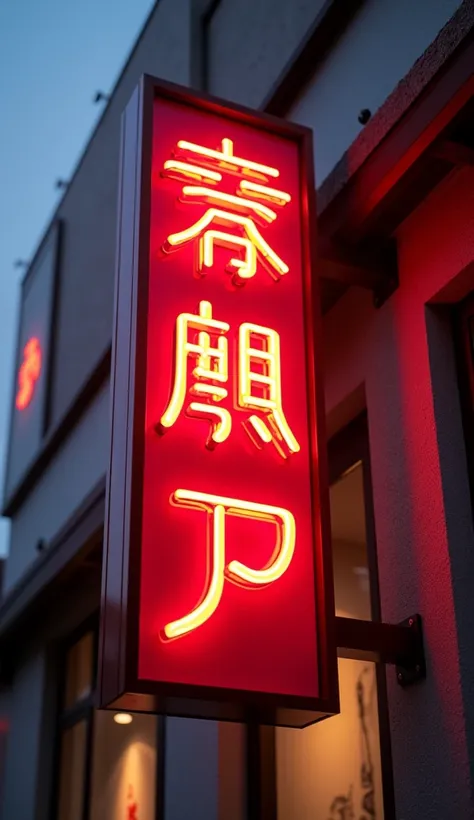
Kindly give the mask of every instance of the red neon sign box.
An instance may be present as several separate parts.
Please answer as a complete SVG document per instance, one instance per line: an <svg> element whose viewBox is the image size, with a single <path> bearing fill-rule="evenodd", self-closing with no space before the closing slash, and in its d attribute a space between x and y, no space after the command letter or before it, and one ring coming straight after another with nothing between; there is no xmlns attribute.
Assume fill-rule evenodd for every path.
<svg viewBox="0 0 474 820"><path fill-rule="evenodd" d="M101 700L102 706L196 716L301 726L338 710L332 574L327 538L327 498L321 428L322 400L317 325L319 306L312 251L314 222L310 131L144 77L124 115L112 399L112 447L108 482L101 640Z"/></svg>

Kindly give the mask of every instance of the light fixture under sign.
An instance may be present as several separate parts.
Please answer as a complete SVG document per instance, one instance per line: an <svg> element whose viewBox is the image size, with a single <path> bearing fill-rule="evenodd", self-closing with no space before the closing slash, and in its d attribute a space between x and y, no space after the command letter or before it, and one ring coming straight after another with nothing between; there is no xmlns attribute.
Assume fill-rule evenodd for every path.
<svg viewBox="0 0 474 820"><path fill-rule="evenodd" d="M117 724L122 725L126 725L130 724L133 720L133 716L131 714L127 713L117 713L115 714L114 715L114 720Z"/></svg>

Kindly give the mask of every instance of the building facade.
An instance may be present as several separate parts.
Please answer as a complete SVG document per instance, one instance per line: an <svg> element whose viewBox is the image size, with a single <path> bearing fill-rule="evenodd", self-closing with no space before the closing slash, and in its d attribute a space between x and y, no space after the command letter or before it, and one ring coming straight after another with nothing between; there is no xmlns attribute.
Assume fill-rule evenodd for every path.
<svg viewBox="0 0 474 820"><path fill-rule="evenodd" d="M151 13L26 274L21 291L21 312L4 504L12 528L0 609L2 820L158 820L273 818L280 820L400 820L474 818L473 490L474 344L474 2L453 0L418 2L382 0L278 0L158 0ZM393 667L340 659L341 714L301 731L142 715L125 716L117 723L112 714L94 709L106 471L109 447L109 388L122 113L143 72L312 127L318 206L319 277L323 304L324 369L336 607L339 615L397 623L418 612L423 618L427 679L409 689L399 686Z"/></svg>

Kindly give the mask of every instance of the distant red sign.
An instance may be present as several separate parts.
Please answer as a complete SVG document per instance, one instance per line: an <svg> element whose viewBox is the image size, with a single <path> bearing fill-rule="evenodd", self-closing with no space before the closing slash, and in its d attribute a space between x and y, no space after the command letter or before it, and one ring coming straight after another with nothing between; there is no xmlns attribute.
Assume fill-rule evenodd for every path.
<svg viewBox="0 0 474 820"><path fill-rule="evenodd" d="M318 365L320 353L314 328L319 312L311 249L313 179L310 172L311 138L306 129L192 96L188 90L145 82L128 107L124 122L122 213L114 357L113 434L109 481L102 631L102 705L244 720L249 708L261 721L300 725L337 710L336 655L332 638L334 609L326 525L327 493L320 449L322 394ZM135 143L138 122L142 137Z"/></svg>
<svg viewBox="0 0 474 820"><path fill-rule="evenodd" d="M23 350L23 358L18 373L18 386L15 403L18 410L24 410L30 403L33 397L36 383L40 377L42 362L42 356L40 343L36 336L28 340Z"/></svg>
<svg viewBox="0 0 474 820"><path fill-rule="evenodd" d="M134 797L134 790L132 785L130 783L128 790L127 799L126 816L126 820L138 820L138 805Z"/></svg>

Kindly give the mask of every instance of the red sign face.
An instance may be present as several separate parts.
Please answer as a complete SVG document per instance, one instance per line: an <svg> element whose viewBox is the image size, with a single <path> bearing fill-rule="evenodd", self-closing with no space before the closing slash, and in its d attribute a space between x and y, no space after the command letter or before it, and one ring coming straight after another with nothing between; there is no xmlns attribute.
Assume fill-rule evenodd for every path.
<svg viewBox="0 0 474 820"><path fill-rule="evenodd" d="M137 552L136 675L140 681L174 687L216 692L266 695L307 708L329 698L327 652L327 608L333 593L324 588L330 575L324 562L315 405L313 360L312 337L307 193L300 130L296 136L286 123L283 134L228 111L217 111L167 95L156 95L150 120L151 144L146 276L142 278L141 339L141 403L134 429L141 439L140 470L140 548Z"/></svg>

